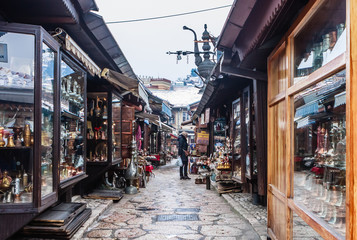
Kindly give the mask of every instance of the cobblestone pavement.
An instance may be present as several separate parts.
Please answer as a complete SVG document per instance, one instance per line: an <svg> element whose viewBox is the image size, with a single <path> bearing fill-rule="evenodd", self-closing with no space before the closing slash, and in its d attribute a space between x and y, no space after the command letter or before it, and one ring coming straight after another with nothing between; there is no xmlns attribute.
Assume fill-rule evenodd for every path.
<svg viewBox="0 0 357 240"><path fill-rule="evenodd" d="M215 190L206 190L206 186L203 184L198 185L194 183L194 175L191 180L179 180L178 166L170 165L162 166L157 170L155 170L155 178L151 178L148 184L147 188L141 188L139 193L134 195L125 195L121 201L113 204L100 216L98 220L91 225L83 235L83 239L195 239L213 240L226 239L241 239L245 240L256 239L261 239L250 223L230 206L224 198L219 196Z"/></svg>

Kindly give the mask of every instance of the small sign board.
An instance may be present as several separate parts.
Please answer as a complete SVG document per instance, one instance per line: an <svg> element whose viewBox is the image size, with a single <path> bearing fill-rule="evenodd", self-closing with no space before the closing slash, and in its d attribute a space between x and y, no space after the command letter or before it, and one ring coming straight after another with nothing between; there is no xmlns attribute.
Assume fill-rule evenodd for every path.
<svg viewBox="0 0 357 240"><path fill-rule="evenodd" d="M209 145L209 133L205 131L200 131L202 132L198 132L197 135L197 144L208 145Z"/></svg>
<svg viewBox="0 0 357 240"><path fill-rule="evenodd" d="M217 136L225 136L226 121L225 118L218 118L218 120L217 118L215 122L214 120L214 135Z"/></svg>

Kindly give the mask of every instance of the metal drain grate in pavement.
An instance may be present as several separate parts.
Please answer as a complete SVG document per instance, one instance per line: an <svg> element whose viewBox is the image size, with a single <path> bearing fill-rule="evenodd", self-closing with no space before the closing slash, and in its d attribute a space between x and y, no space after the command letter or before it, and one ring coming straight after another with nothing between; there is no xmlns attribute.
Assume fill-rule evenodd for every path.
<svg viewBox="0 0 357 240"><path fill-rule="evenodd" d="M175 211L178 212L198 212L201 210L198 208L176 208Z"/></svg>
<svg viewBox="0 0 357 240"><path fill-rule="evenodd" d="M136 210L143 211L151 211L158 210L156 208L144 207L140 207L136 208Z"/></svg>
<svg viewBox="0 0 357 240"><path fill-rule="evenodd" d="M198 221L199 219L197 214L171 214L167 215L157 215L157 221Z"/></svg>

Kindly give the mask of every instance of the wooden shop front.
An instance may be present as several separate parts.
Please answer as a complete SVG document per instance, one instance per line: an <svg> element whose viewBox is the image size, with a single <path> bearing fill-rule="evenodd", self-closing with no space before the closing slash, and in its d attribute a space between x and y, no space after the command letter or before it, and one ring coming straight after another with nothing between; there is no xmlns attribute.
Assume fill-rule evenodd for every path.
<svg viewBox="0 0 357 240"><path fill-rule="evenodd" d="M333 239L356 239L356 179L357 120L355 113L357 109L356 84L354 83L356 63L356 43L353 39L356 34L356 11L357 1L341 1L337 0L308 2L295 22L268 58L268 233L272 239L291 239L298 237Z"/></svg>

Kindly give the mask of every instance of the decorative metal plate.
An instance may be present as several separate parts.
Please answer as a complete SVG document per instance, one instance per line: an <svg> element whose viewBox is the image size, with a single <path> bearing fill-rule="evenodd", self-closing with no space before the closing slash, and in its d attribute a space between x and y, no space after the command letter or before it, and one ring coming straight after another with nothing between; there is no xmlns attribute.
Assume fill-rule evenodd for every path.
<svg viewBox="0 0 357 240"><path fill-rule="evenodd" d="M151 211L158 210L156 208L144 207L140 207L136 208L136 210L141 211Z"/></svg>
<svg viewBox="0 0 357 240"><path fill-rule="evenodd" d="M198 212L201 210L198 208L177 208L176 207L175 212Z"/></svg>
<svg viewBox="0 0 357 240"><path fill-rule="evenodd" d="M197 214L170 214L168 215L158 215L157 217L157 221L199 221L199 219Z"/></svg>

